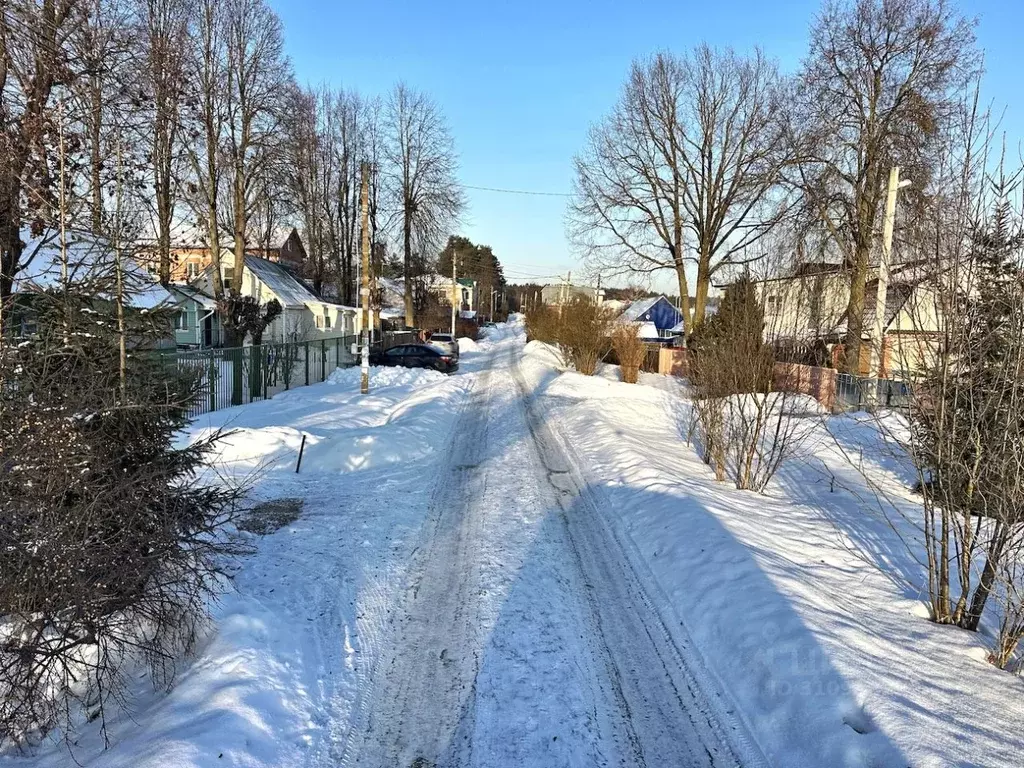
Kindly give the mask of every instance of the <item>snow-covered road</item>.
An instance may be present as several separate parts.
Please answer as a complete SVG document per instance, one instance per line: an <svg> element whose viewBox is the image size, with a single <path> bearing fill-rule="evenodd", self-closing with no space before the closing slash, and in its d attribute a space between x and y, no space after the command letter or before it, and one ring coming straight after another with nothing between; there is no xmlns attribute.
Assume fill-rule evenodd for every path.
<svg viewBox="0 0 1024 768"><path fill-rule="evenodd" d="M438 471L429 512L408 576L342 742L329 755L347 766L724 766L738 764L673 642L558 440L550 431L517 368L521 340L513 337L493 345L484 358L446 460Z"/></svg>
<svg viewBox="0 0 1024 768"><path fill-rule="evenodd" d="M252 503L289 501L300 513L247 536L255 551L232 565L206 639L167 691L142 672L125 681L127 710L112 713L105 729L82 718L68 748L54 731L39 745L0 755L0 768L335 768L699 766L876 768L1021 765L1021 682L986 663L985 633L957 633L926 621L917 589L924 572L905 548L917 504L893 455L880 451L877 425L854 416L812 417L813 437L763 496L719 484L685 439L691 404L678 379L644 374L641 386L622 383L614 366L589 377L566 371L556 349L524 339L522 324L511 323L478 344L465 340L460 374L390 368L372 370L370 396L358 395L359 369L337 370L327 382L196 419L182 440L228 427L210 476L249 480ZM864 472L876 476L907 514L902 529L872 512ZM294 470L305 439L301 474Z"/></svg>

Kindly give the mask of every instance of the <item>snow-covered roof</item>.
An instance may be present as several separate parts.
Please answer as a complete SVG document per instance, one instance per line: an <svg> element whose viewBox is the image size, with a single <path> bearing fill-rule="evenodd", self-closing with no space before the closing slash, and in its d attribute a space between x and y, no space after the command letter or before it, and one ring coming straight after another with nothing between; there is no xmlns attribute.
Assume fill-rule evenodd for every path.
<svg viewBox="0 0 1024 768"><path fill-rule="evenodd" d="M217 303L215 298L207 294L198 288L188 284L173 284L169 289L172 294L176 294L181 296L185 299L194 301L208 311L214 311L217 307Z"/></svg>
<svg viewBox="0 0 1024 768"><path fill-rule="evenodd" d="M304 308L308 302L324 303L284 267L276 263L256 257L246 255L245 260L245 267L251 271L269 291L271 291L284 306L290 308Z"/></svg>
<svg viewBox="0 0 1024 768"><path fill-rule="evenodd" d="M674 326L668 330L672 333L684 333L686 329L685 328L685 320L682 320Z"/></svg>
<svg viewBox="0 0 1024 768"><path fill-rule="evenodd" d="M66 286L95 292L96 297L113 300L117 269L117 254L108 241L83 232L67 231L64 248L57 232L52 230L39 237L33 237L26 227L19 235L26 245L21 261L26 266L16 274L13 289L16 293L59 289ZM160 284L156 278L135 260L122 254L120 261L127 305L137 309L153 309L163 305L171 306L176 303L174 297Z"/></svg>
<svg viewBox="0 0 1024 768"><path fill-rule="evenodd" d="M328 301L317 299L305 302L306 306L315 313L319 312L324 307L328 307L342 313L355 313L358 311L356 308Z"/></svg>
<svg viewBox="0 0 1024 768"><path fill-rule="evenodd" d="M641 339L650 340L660 339L661 336L655 324L648 321L640 324L637 334Z"/></svg>
<svg viewBox="0 0 1024 768"><path fill-rule="evenodd" d="M619 319L623 322L636 322L640 317L653 308L656 303L663 298L661 295L637 300L624 310Z"/></svg>

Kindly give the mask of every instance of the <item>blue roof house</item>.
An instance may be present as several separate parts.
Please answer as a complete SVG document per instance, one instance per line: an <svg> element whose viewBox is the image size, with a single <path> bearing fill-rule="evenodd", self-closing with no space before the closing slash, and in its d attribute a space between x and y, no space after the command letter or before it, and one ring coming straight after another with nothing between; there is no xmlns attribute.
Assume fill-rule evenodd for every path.
<svg viewBox="0 0 1024 768"><path fill-rule="evenodd" d="M682 327L683 319L681 312L663 295L633 301L618 318L617 322L641 324L637 334L646 341L668 343L682 335L678 329Z"/></svg>

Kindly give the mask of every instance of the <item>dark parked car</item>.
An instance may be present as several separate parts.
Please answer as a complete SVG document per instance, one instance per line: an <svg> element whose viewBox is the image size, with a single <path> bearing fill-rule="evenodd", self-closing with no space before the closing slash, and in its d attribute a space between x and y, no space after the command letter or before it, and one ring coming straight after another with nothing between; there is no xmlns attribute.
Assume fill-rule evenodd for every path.
<svg viewBox="0 0 1024 768"><path fill-rule="evenodd" d="M454 373L458 368L458 359L426 344L410 344L397 346L382 352L373 352L370 356L370 364L381 366L397 366L413 368L429 368L445 373Z"/></svg>

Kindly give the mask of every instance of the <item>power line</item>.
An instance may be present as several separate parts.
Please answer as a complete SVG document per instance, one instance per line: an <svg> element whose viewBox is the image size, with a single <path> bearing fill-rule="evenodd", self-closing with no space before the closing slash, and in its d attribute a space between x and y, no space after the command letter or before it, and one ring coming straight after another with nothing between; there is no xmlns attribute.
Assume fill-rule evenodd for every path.
<svg viewBox="0 0 1024 768"><path fill-rule="evenodd" d="M508 194L530 195L537 196L570 197L571 195L567 193L551 192L543 191L520 190L486 187L461 184L462 188L483 191Z"/></svg>

